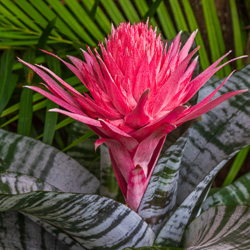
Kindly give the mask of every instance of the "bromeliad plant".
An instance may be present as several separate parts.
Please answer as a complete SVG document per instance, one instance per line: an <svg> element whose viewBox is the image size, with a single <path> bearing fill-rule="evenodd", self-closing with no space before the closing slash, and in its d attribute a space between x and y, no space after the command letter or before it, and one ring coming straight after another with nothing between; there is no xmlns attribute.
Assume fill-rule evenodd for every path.
<svg viewBox="0 0 250 250"><path fill-rule="evenodd" d="M200 101L194 105L188 103L201 87L220 69L232 60L220 66L217 66L228 54L219 59L199 75L192 78L198 59L191 60L199 48L190 51L196 34L194 31L182 48L179 33L169 46L165 46L160 37L147 23L131 24L122 23L116 29L112 27L111 35L100 45L101 55L95 49L95 56L88 47L88 52L83 51L85 62L69 55L72 64L61 60L82 82L90 92L82 95L50 70L40 65L35 66L18 59L36 72L45 82L45 86L51 93L35 86L29 87L50 99L68 111L57 109L52 110L69 116L88 125L100 138L96 142L96 148L105 142L108 147L114 172L126 202L127 206L109 198L87 193L96 193L98 188L98 180L83 168L60 152L37 141L2 131L1 139L1 158L7 166L7 171L1 175L2 189L5 193L0 196L0 211L18 211L26 215L25 220L33 220L55 236L39 247L35 238L31 243L39 249L127 249L143 246L154 250L158 246L170 248L183 246L188 249L213 249L214 244L220 244L221 249L231 245L234 249L247 249L249 235L243 233L241 242L236 242L233 236L239 234L238 227L249 228L249 208L243 206L212 208L205 212L187 227L191 220L198 215L200 206L213 178L223 165L228 160L241 148L249 143L247 135L250 131L246 124L249 119L247 112L249 95L245 94L226 102L229 98L246 91L247 83L244 79L250 79L250 71L248 66L229 80L229 76L216 85L211 81L207 88L202 88ZM190 132L183 135L169 148L164 151L157 162L166 138L171 131L185 122L196 118L217 106L223 102L224 106L209 113L203 121L194 125ZM225 234L228 227L221 229L221 222L233 224L230 237ZM207 217L218 222L212 227L206 223ZM219 228L222 237L209 238ZM8 150L14 151L17 158L11 158ZM218 91L223 94L212 100ZM200 231L207 231L206 240ZM3 244L6 248L10 242L6 239ZM55 239L62 241L66 246L61 245ZM3 222L7 229L10 222ZM240 184L237 193L243 190ZM237 217L231 215L237 212ZM235 139L235 132L239 133ZM219 148L224 144L228 146Z"/></svg>

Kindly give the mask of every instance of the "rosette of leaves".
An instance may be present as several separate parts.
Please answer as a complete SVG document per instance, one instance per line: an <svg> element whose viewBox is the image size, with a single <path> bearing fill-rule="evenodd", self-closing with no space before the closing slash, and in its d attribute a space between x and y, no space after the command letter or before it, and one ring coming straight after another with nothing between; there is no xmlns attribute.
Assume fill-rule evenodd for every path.
<svg viewBox="0 0 250 250"><path fill-rule="evenodd" d="M67 155L52 147L30 138L0 130L0 156L1 160L0 189L0 198L1 224L0 243L2 249L77 249L159 249L213 249L216 244L216 249L249 249L249 225L250 211L248 206L250 194L249 175L244 176L234 184L222 189L205 200L209 188L214 177L223 166L237 151L250 143L250 130L249 126L250 118L250 93L244 93L229 100L202 117L202 121L194 123L192 127L162 153L145 192L137 213L133 211L125 205L115 200L115 195L105 185L108 171L105 171L105 178L98 179L80 164ZM219 91L218 95L237 89L249 88L250 72L250 65L232 75L226 85ZM218 86L222 80L208 83L200 92L199 98L201 99ZM110 167L107 160L104 169Z"/></svg>

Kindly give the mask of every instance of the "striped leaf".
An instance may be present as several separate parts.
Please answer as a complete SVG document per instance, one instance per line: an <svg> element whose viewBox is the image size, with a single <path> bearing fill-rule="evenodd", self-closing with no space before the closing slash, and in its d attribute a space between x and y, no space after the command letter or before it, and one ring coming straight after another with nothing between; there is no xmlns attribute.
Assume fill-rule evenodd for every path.
<svg viewBox="0 0 250 250"><path fill-rule="evenodd" d="M182 248L166 247L159 247L161 248L155 247L141 247L137 248L126 248L122 250L186 250Z"/></svg>
<svg viewBox="0 0 250 250"><path fill-rule="evenodd" d="M179 169L184 149L186 144L187 138L187 133L185 137L180 137L178 141L162 154L154 170L147 188L145 192L141 202L138 210L138 214L149 224L156 234L162 226L168 220L176 201L177 189L179 173Z"/></svg>
<svg viewBox="0 0 250 250"><path fill-rule="evenodd" d="M211 208L203 213L190 224L185 233L184 241L184 245L187 250L232 250L230 249L239 250L249 250L250 242L250 207L246 206L220 206Z"/></svg>
<svg viewBox="0 0 250 250"><path fill-rule="evenodd" d="M100 182L81 165L71 158L58 150L50 146L36 140L2 130L0 130L0 158L2 162L0 169L6 171L6 170L26 174L40 179L54 186L62 191L71 192L93 193L97 192Z"/></svg>
<svg viewBox="0 0 250 250"><path fill-rule="evenodd" d="M184 154L180 171L180 176L178 188L177 204L180 205L183 201L195 188L202 179L224 159L235 151L244 147L250 143L250 96L249 91L245 93L237 96L226 101L206 114L202 116L202 121L195 123L191 129L190 127L190 134ZM250 88L250 64L248 66L235 73L219 91L218 95L235 90ZM203 99L207 94L212 92L221 82L221 81L206 85L199 93L199 101Z"/></svg>
<svg viewBox="0 0 250 250"><path fill-rule="evenodd" d="M96 195L92 195L71 193L61 193L53 192L37 191L16 195L0 195L0 212L11 211L17 211L26 213L35 217L62 230L81 245L85 249L122 249L126 247L130 247L151 246L155 237L154 233L144 220L136 213L124 205L108 198Z"/></svg>
<svg viewBox="0 0 250 250"><path fill-rule="evenodd" d="M1 212L0 215L0 246L2 250L10 250L14 249L25 250L29 249L40 250L69 250L69 248L62 243L44 229L25 216L17 212ZM76 248L75 246L74 250L81 250L84 248Z"/></svg>
<svg viewBox="0 0 250 250"><path fill-rule="evenodd" d="M248 205L250 202L250 173L248 173L241 177L233 183L221 189L207 198L203 203L202 205L202 209L203 211L208 209L208 208L220 205Z"/></svg>
<svg viewBox="0 0 250 250"><path fill-rule="evenodd" d="M83 249L78 244L67 235L63 232L49 224L44 222L37 218L26 214L26 216L14 212L12 216L18 221L19 229L23 231L14 230L15 224L12 223L13 219L8 222L2 221L2 230L4 230L7 237L3 237L0 233L0 243L5 245L12 249L12 242L9 242L10 237L14 236L16 240L15 244L22 245L17 249L28 249L24 247L27 245L31 248L30 243L34 244L34 242L43 242L43 237L48 237L49 243L51 242L50 238L55 241L55 239L59 240L69 247L76 249ZM31 176L25 175L19 173L9 172L2 172L0 175L0 194L18 194L27 193L33 191L57 191L59 190L49 184ZM61 244L55 242L51 248L46 248L46 244L43 246L41 243L40 247L37 243L36 250L41 249L56 249L56 246ZM37 237L33 239L31 232L34 230L36 232L33 237ZM31 220L37 224L36 225L29 220ZM48 233L44 232L44 228L48 232ZM3 216L9 216L9 213ZM52 236L46 236L50 233ZM39 228L40 225L43 228Z"/></svg>
<svg viewBox="0 0 250 250"><path fill-rule="evenodd" d="M11 172L5 171L7 172L0 172L0 194L16 194L25 193L33 191L39 191L37 190L44 191L58 191L58 189L49 184L38 179L34 177L26 175L19 173Z"/></svg>
<svg viewBox="0 0 250 250"><path fill-rule="evenodd" d="M180 246L181 241L186 227L191 220L195 217L197 213L194 209L204 198L204 191L206 191L214 177L218 172L233 155L227 157L229 158L224 160L205 177L188 196L182 203L175 211L166 223L158 234L154 244L157 246L171 246L176 247ZM235 151L234 155L237 153Z"/></svg>

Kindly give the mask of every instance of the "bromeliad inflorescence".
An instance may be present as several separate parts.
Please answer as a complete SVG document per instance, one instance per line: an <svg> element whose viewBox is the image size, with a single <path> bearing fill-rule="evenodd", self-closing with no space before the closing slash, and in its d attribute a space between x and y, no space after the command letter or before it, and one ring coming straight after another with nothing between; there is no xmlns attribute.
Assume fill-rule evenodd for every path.
<svg viewBox="0 0 250 250"><path fill-rule="evenodd" d="M88 47L88 52L83 50L84 57L86 62L72 56L68 56L73 65L52 54L64 63L81 81L88 88L89 92L81 94L47 68L40 65L34 66L21 60L20 61L35 71L46 83L45 85L51 93L34 86L27 86L55 102L68 111L57 109L50 110L61 113L87 124L101 138L96 141L96 147L104 143L108 146L115 174L122 192L129 207L136 211L139 205L167 135L171 131L178 126L205 113L231 97L247 90L240 90L227 93L211 101L215 94L228 78L215 90L203 100L194 106L185 105L214 73L226 64L217 67L227 53L199 75L192 79L192 75L196 66L198 57L191 61L199 47L189 53L197 31L193 32L190 37L182 48L180 42L180 32L175 38L168 49L161 40L161 36L156 34L156 30L141 22L137 24L122 23L115 29L112 24L111 34L105 41L105 45L100 43L101 55L95 50L95 55ZM56 79L60 84L50 77L47 73Z"/></svg>

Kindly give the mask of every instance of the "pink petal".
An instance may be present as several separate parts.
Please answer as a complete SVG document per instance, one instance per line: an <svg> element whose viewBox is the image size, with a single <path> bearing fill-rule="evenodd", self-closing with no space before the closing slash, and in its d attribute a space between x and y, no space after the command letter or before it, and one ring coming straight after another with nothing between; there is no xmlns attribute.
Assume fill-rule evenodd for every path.
<svg viewBox="0 0 250 250"><path fill-rule="evenodd" d="M177 118L187 107L183 106L178 106L180 107L177 107L164 116L157 119L155 121L136 131L131 133L131 135L139 141L140 141L151 135L160 125L164 123L166 126L170 126L172 128L173 125L171 123L175 121Z"/></svg>
<svg viewBox="0 0 250 250"><path fill-rule="evenodd" d="M180 62L183 61L184 57L185 59L186 57L187 56L190 49L194 41L196 35L198 31L198 29L192 33L189 38L186 42L182 49L181 50L179 54L179 60Z"/></svg>
<svg viewBox="0 0 250 250"><path fill-rule="evenodd" d="M198 117L203 114L214 108L226 100L238 94L245 92L249 90L238 90L240 91L235 91L224 94L221 96L207 103L201 107L197 109L195 109L189 114L179 119L176 123L177 127L178 126L184 122L195 118Z"/></svg>
<svg viewBox="0 0 250 250"><path fill-rule="evenodd" d="M141 200L146 188L146 178L142 169L138 164L130 173L129 178L127 189L126 200L127 205L132 209L136 212L138 208Z"/></svg>
<svg viewBox="0 0 250 250"><path fill-rule="evenodd" d="M204 71L191 81L187 87L187 88L185 91L185 96L183 100L182 99L182 103L185 103L192 98L197 91L211 78L211 76L215 74L216 72L227 64L238 59L246 57L246 56L235 58L225 63L217 68L216 67L231 51L228 52L228 53L223 56L214 63Z"/></svg>
<svg viewBox="0 0 250 250"><path fill-rule="evenodd" d="M100 120L101 125L102 123L103 133L104 133L109 137L118 141L128 152L133 153L138 145L138 143L135 139L118 128L107 122L103 120Z"/></svg>
<svg viewBox="0 0 250 250"><path fill-rule="evenodd" d="M20 62L24 64L30 68L40 76L50 87L53 91L57 93L57 95L61 96L62 100L63 99L70 104L76 107L76 108L80 108L80 105L74 100L72 96L61 87L48 75L43 71L36 67L20 59L18 59Z"/></svg>
<svg viewBox="0 0 250 250"><path fill-rule="evenodd" d="M157 147L162 138L164 141L166 136L169 132L171 132L175 127L176 126L163 123L148 137L140 143L136 150L133 160L135 165L140 165L142 168L147 179L149 169L153 166L149 166L149 163L153 161L154 165L155 161L159 154L162 146L162 144L160 148ZM153 160L152 158L153 154L155 156ZM157 152L155 152L156 148L157 148Z"/></svg>
<svg viewBox="0 0 250 250"><path fill-rule="evenodd" d="M118 141L111 139L105 139L107 140L103 141L108 147L113 159L112 164L115 163L115 168L118 168L122 175L127 184L128 183L129 175L130 171L134 168L134 164L132 160L131 156L128 152Z"/></svg>
<svg viewBox="0 0 250 250"><path fill-rule="evenodd" d="M134 128L138 128L142 127L146 125L150 122L150 117L147 115L145 107L146 103L148 99L149 93L150 90L148 88L142 95L139 100L136 107L124 118L126 123L130 125L130 126Z"/></svg>
<svg viewBox="0 0 250 250"><path fill-rule="evenodd" d="M65 61L56 55L50 52L44 50L40 50L42 51L53 56L58 59L68 67L78 78L83 84L85 81L80 71L75 67L71 64Z"/></svg>
<svg viewBox="0 0 250 250"><path fill-rule="evenodd" d="M158 92L155 97L155 103L153 109L153 113L151 114L155 115L161 111L170 101L171 103L172 98L176 93L179 88L180 80L180 79L184 73L190 61L193 56L197 51L200 48L198 47L192 51L181 63L178 67L178 68L174 70L173 74L170 76L165 85L162 86L158 91Z"/></svg>
<svg viewBox="0 0 250 250"><path fill-rule="evenodd" d="M98 121L94 119L90 118L89 117L77 114L65 111L60 109L54 108L55 109L51 109L48 111L57 112L63 114L72 118L81 122L85 123L85 124L97 127L101 127L101 123Z"/></svg>
<svg viewBox="0 0 250 250"><path fill-rule="evenodd" d="M76 108L76 107L71 105L60 98L49 93L38 87L34 86L23 86L25 87L33 90L41 94L47 98L51 100L62 107L74 113L78 114L85 115L83 111L80 109Z"/></svg>

